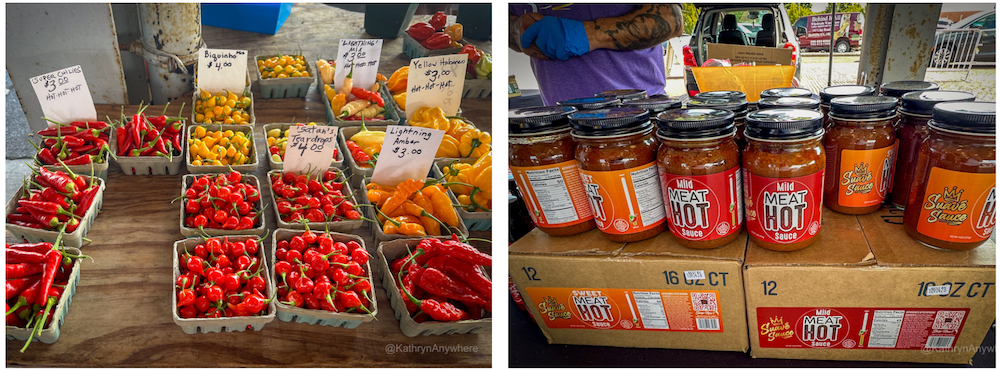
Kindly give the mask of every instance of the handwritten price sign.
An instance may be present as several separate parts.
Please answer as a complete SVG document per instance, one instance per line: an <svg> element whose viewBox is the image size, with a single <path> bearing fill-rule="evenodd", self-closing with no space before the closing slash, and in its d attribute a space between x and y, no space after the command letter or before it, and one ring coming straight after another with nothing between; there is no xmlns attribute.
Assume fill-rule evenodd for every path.
<svg viewBox="0 0 1000 371"><path fill-rule="evenodd" d="M341 39L337 54L336 65L334 80L335 89L339 91L346 77L351 71L351 66L353 65L352 85L368 90L374 85L379 63L383 39Z"/></svg>
<svg viewBox="0 0 1000 371"><path fill-rule="evenodd" d="M30 82L42 108L45 117L60 123L69 123L75 121L96 121L97 116L92 97L81 67L78 65L31 78ZM56 126L50 122L48 126Z"/></svg>
<svg viewBox="0 0 1000 371"><path fill-rule="evenodd" d="M420 58L411 60L407 85L407 118L410 119L415 111L421 107L441 107L445 114L449 116L455 116L460 105L464 87L466 65L468 56L464 54L456 54L434 57Z"/></svg>
<svg viewBox="0 0 1000 371"><path fill-rule="evenodd" d="M389 125L386 130L386 134L378 161L373 171L372 182L388 186L395 186L404 180L413 178L420 179L426 178L444 135L444 131L418 127Z"/></svg>
<svg viewBox="0 0 1000 371"><path fill-rule="evenodd" d="M242 93L246 86L247 62L247 50L206 49L199 51L198 72L198 88L213 94L224 91L230 91L238 94Z"/></svg>
<svg viewBox="0 0 1000 371"><path fill-rule="evenodd" d="M283 166L284 170L298 174L304 174L311 173L316 176L322 176L322 172L328 169L331 165L337 145L337 127L327 126L290 126L288 139Z"/></svg>

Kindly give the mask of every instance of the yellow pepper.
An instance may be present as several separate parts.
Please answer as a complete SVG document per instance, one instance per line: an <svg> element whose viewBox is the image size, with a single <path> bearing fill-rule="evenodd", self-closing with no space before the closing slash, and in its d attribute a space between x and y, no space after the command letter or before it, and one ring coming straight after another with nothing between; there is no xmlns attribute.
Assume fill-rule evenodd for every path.
<svg viewBox="0 0 1000 371"><path fill-rule="evenodd" d="M344 105L339 112L338 117L347 117L352 116L372 104L369 100L358 99L350 102Z"/></svg>
<svg viewBox="0 0 1000 371"><path fill-rule="evenodd" d="M440 107L420 107L409 120L409 125L414 126L428 128L437 130L446 131L450 123L443 111Z"/></svg>
<svg viewBox="0 0 1000 371"><path fill-rule="evenodd" d="M464 30L463 25L456 23L452 25L447 27L442 31L446 34L450 36L453 43L457 45L457 42L463 38Z"/></svg>
<svg viewBox="0 0 1000 371"><path fill-rule="evenodd" d="M491 140L489 133L476 130L471 130L462 135L461 139L459 140L460 144L459 150L463 157L469 157L478 158L491 150L490 144Z"/></svg>
<svg viewBox="0 0 1000 371"><path fill-rule="evenodd" d="M461 157L459 150L459 144L458 140L451 136L445 135L443 138L435 157L443 157L454 158Z"/></svg>
<svg viewBox="0 0 1000 371"><path fill-rule="evenodd" d="M342 93L337 93L334 97L330 99L331 108L332 112L341 112L341 111L346 103L346 96Z"/></svg>
<svg viewBox="0 0 1000 371"><path fill-rule="evenodd" d="M393 99L399 108L401 110L405 111L406 109L406 101L407 93L404 91L393 95Z"/></svg>
<svg viewBox="0 0 1000 371"><path fill-rule="evenodd" d="M468 177L470 182L476 182L478 178L485 168L492 166L492 152L488 152L482 156L472 165L468 171L469 173ZM467 194L470 192L461 192Z"/></svg>
<svg viewBox="0 0 1000 371"><path fill-rule="evenodd" d="M445 175L445 180L448 182L463 183L470 184L474 178L470 177L470 170L472 169L473 165L466 163L455 163L450 166L442 167L442 171ZM457 194L467 194L471 193L472 189L471 187L457 184L453 184L448 187Z"/></svg>
<svg viewBox="0 0 1000 371"><path fill-rule="evenodd" d="M354 141L366 154L371 155L374 153L380 152L386 133L383 131L376 131L368 130L366 126L362 122L362 130L350 137L349 140Z"/></svg>
<svg viewBox="0 0 1000 371"><path fill-rule="evenodd" d="M456 138L456 139L460 139L465 132L472 130L478 130L471 124L463 118L451 118L449 119L450 127L446 130L446 134L447 134Z"/></svg>
<svg viewBox="0 0 1000 371"><path fill-rule="evenodd" d="M395 71L390 77L387 82L387 85L391 93L395 94L396 93L403 92L407 89L409 66L403 66Z"/></svg>

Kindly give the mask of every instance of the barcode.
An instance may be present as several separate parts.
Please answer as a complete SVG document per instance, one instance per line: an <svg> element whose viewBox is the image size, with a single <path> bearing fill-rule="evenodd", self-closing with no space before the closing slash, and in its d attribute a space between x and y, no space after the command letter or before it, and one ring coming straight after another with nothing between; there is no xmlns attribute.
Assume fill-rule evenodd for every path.
<svg viewBox="0 0 1000 371"><path fill-rule="evenodd" d="M695 320L697 321L697 326L699 330L719 330L719 324L718 319L699 318Z"/></svg>
<svg viewBox="0 0 1000 371"><path fill-rule="evenodd" d="M948 336L950 337L936 336L929 336L926 343L925 348L950 348L955 337Z"/></svg>

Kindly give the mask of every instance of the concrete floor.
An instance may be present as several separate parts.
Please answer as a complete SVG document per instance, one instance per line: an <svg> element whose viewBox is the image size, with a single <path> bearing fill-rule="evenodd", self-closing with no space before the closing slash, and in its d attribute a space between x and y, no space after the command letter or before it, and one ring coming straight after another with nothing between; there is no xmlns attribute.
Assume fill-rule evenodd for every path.
<svg viewBox="0 0 1000 371"><path fill-rule="evenodd" d="M31 171L27 166L32 163L32 159L28 158L29 159L7 159L5 162L6 175L5 176L5 195L4 200L5 202L15 196L15 192L21 187L22 179L30 175Z"/></svg>

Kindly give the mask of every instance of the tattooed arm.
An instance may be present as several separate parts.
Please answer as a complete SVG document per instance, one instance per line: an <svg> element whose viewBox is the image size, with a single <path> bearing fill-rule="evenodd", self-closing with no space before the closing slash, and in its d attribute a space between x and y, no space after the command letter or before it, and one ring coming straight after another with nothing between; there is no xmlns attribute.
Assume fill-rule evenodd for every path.
<svg viewBox="0 0 1000 371"><path fill-rule="evenodd" d="M622 16L602 18L592 21L583 22L590 44L590 49L634 50L650 48L667 40L681 35L683 30L683 23L681 7L677 4L643 4L636 9Z"/></svg>

